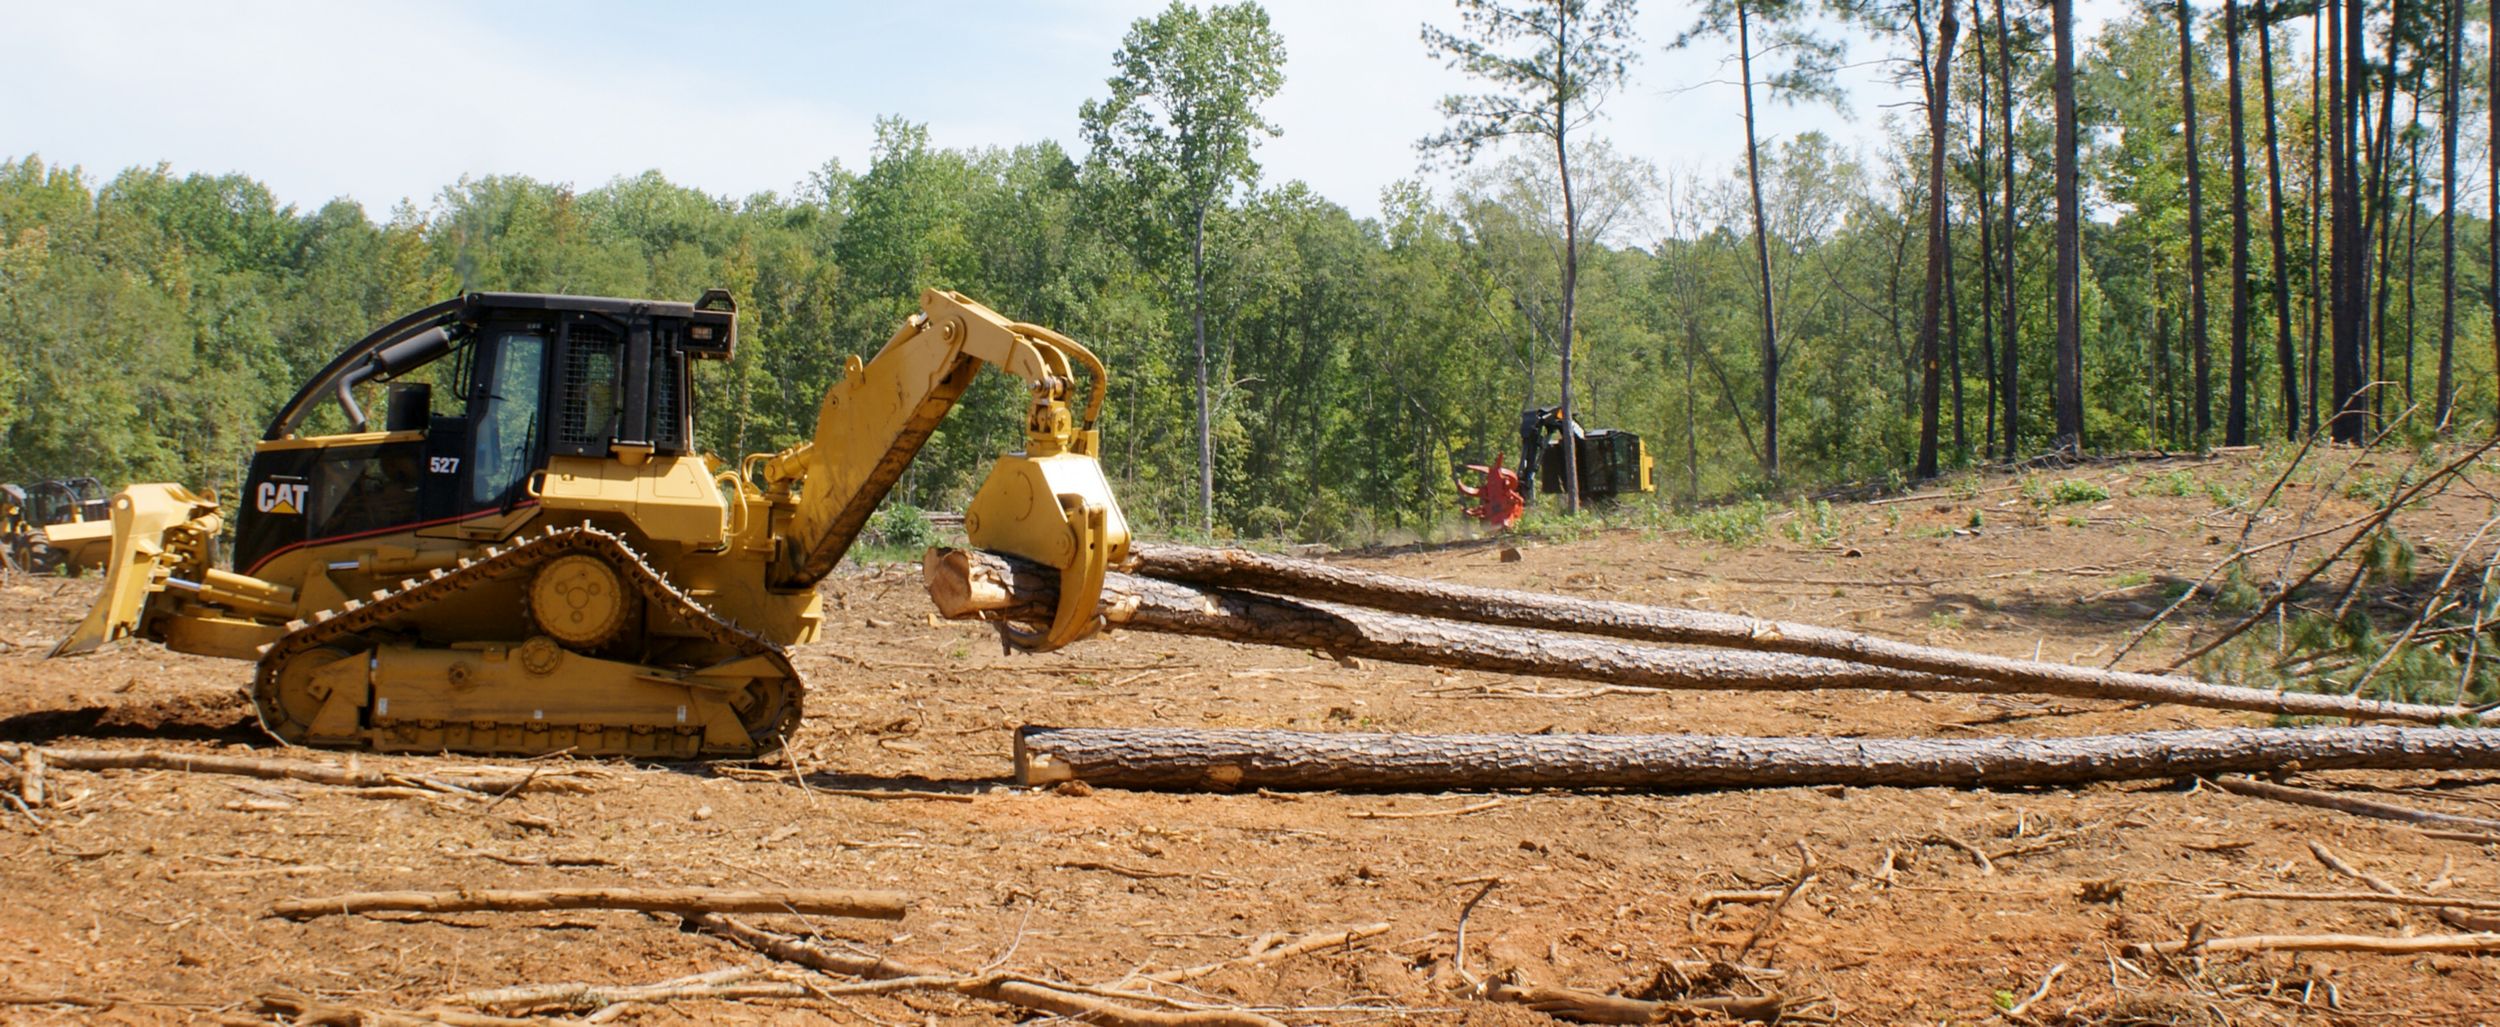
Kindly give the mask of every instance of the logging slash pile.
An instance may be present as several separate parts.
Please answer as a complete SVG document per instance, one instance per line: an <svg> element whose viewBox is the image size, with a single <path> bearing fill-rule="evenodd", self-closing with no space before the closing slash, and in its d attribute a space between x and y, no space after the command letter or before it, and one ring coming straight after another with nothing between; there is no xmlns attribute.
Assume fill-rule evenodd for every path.
<svg viewBox="0 0 2500 1027"><path fill-rule="evenodd" d="M1718 613L1440 583L1238 550L1139 544L1130 570L1105 579L1105 626L1314 650L1345 661L1365 659L1587 682L1609 692L1863 690L2047 695L2416 725L2471 720L2471 708L2217 685L2181 676L2096 669L1905 643L1824 627ZM2339 769L2500 769L2500 730L2374 724L2366 726L2186 730L2056 738L1849 738L1698 735L1410 735L1170 728L1025 726L1016 739L1017 774L1027 785L1068 781L1127 788L1443 790L1532 788L1695 789L1837 784L1899 787L2069 785L2095 781ZM924 561L923 581L939 611L952 618L1046 619L1058 598L1051 571L1003 554L933 548Z"/></svg>

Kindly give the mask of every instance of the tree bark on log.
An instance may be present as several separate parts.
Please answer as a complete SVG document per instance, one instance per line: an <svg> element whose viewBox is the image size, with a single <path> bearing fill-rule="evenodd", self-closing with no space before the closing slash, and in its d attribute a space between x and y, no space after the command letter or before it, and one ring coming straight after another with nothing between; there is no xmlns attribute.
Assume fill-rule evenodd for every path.
<svg viewBox="0 0 2500 1027"><path fill-rule="evenodd" d="M1657 689L1787 691L1833 688L1999 694L2017 691L2121 701L2154 702L2280 714L2436 723L2458 712L2446 707L2212 685L2187 679L2067 668L2072 675L2036 674L2016 685L1999 679L1873 665L1856 659L1718 649L1664 649L1453 619L1413 616L1313 599L1272 596L1114 572L1106 576L1101 613L1109 626L1306 649L1405 663ZM933 547L924 561L924 583L943 616L1048 622L1057 602L1057 575L1044 566L994 553ZM1757 626L1770 636L1795 627L1806 633L1829 630L1727 617L1733 624L1691 629L1686 636L1725 639L1737 624ZM1524 609L1528 599L1564 609L1583 601L1514 592L1509 609ZM1553 616L1594 622L1650 607L1588 603L1624 609ZM1379 593L1360 592L1367 604Z"/></svg>
<svg viewBox="0 0 2500 1027"><path fill-rule="evenodd" d="M2500 730L2373 726L2305 729L2214 729L2053 738L1942 739L1672 735L1414 735L1157 728L1060 728L1028 726L1019 729L1015 752L1018 780L1030 786L1068 780L1128 789L1229 789L1427 791L1524 788L1715 789L1829 785L1912 787L2014 787L2279 770L2296 764L2303 769L2500 769Z"/></svg>
<svg viewBox="0 0 2500 1027"><path fill-rule="evenodd" d="M715 913L786 913L900 921L907 910L908 896L902 892L850 890L728 890L701 888L575 888L542 890L491 890L370 892L283 900L273 906L271 915L301 920L333 915L386 911L435 913L508 912L596 909L692 914Z"/></svg>
<svg viewBox="0 0 2500 1027"><path fill-rule="evenodd" d="M1978 679L2056 695L2108 695L2101 689L2219 688L2186 677L2118 671L1997 656L1902 642L1826 627L1730 614L1443 583L1236 550L1157 544L1132 546L1134 572L1150 578L1319 599L1421 616L1521 628L1592 634L1638 641L1814 656L1935 675ZM2435 723L2466 711L2418 704L2380 704L2379 716L2354 707L2333 715ZM2237 688L2253 697L2275 694Z"/></svg>

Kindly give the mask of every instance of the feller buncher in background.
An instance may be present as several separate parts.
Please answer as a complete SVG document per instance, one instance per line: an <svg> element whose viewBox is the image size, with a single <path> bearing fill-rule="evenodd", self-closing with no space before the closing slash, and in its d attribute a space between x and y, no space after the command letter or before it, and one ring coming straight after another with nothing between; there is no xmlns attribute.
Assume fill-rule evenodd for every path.
<svg viewBox="0 0 2500 1027"><path fill-rule="evenodd" d="M1515 468L1504 467L1505 454L1498 453L1492 465L1464 464L1453 468L1462 500L1476 500L1462 512L1497 530L1507 529L1522 516L1541 479L1543 494L1562 494L1567 476L1566 445L1577 450L1581 502L1599 502L1626 493L1654 493L1653 462L1640 435L1616 428L1585 431L1574 421L1564 419L1559 407L1530 408L1522 413L1520 428L1521 455ZM1469 484L1467 474L1478 475L1477 484Z"/></svg>
<svg viewBox="0 0 2500 1027"><path fill-rule="evenodd" d="M774 749L799 724L802 688L783 647L817 639L823 626L817 588L984 363L1021 377L1029 388L1025 450L1000 457L964 516L971 543L1061 568L1067 584L1052 624L1002 628L1010 644L1040 652L1094 631L1102 573L1127 557L1128 528L1095 459L1106 370L1086 348L1048 329L1014 322L959 294L936 291L872 359L852 358L823 399L813 439L723 470L694 446L691 361L731 359L737 322L729 294L714 289L694 303L496 293L469 294L401 317L346 349L281 408L257 444L235 509L230 562L218 553L226 510L217 496L170 484L133 485L111 499L110 562L96 606L53 655L79 654L126 635L155 639L178 651L257 661L252 694L262 725L287 743L383 750L531 754L561 752L670 758L755 755Z"/></svg>
<svg viewBox="0 0 2500 1027"><path fill-rule="evenodd" d="M1528 409L1522 413L1520 433L1522 450L1519 466L1522 492L1535 492L1541 480L1543 494L1560 495L1567 480L1566 445L1577 450L1581 502L1586 503L1607 500L1624 493L1654 493L1653 461L1640 434L1618 429L1583 430L1576 420L1564 418L1560 406Z"/></svg>

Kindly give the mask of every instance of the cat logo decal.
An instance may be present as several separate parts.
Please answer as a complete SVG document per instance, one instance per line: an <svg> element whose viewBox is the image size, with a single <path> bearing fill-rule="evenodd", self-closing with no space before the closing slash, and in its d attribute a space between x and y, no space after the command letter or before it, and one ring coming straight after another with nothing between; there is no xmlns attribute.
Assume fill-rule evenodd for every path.
<svg viewBox="0 0 2500 1027"><path fill-rule="evenodd" d="M301 515L309 485L301 483L288 484L273 481L260 483L256 496L256 507L260 512L278 515Z"/></svg>

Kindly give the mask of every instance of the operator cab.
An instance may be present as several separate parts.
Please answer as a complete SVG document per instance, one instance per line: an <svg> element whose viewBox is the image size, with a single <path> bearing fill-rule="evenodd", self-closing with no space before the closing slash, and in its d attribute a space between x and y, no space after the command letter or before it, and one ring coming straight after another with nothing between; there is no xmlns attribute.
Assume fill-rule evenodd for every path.
<svg viewBox="0 0 2500 1027"><path fill-rule="evenodd" d="M554 456L611 457L635 464L656 454L683 455L693 447L689 360L728 358L734 339L735 307L726 291L714 289L695 303L476 292L408 315L356 343L307 383L271 422L251 461L236 519L234 567L248 574L289 550L314 543L470 526L500 537L518 528L535 504L529 479ZM365 412L373 398L383 405L378 421Z"/></svg>

